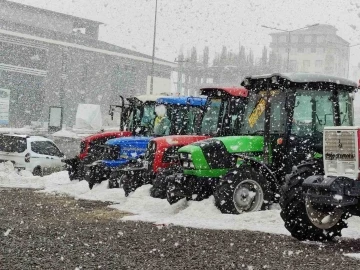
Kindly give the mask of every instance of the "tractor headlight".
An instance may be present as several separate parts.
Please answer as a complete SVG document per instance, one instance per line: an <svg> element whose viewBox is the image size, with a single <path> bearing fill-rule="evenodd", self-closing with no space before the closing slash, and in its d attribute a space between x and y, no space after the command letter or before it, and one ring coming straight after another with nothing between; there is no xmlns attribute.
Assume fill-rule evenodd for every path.
<svg viewBox="0 0 360 270"><path fill-rule="evenodd" d="M192 157L190 153L180 153L179 155L182 167L184 168L182 169L191 169L195 168L194 163L193 165Z"/></svg>
<svg viewBox="0 0 360 270"><path fill-rule="evenodd" d="M180 155L180 160L190 160L191 162L192 158L192 157L190 153L180 153L179 157Z"/></svg>

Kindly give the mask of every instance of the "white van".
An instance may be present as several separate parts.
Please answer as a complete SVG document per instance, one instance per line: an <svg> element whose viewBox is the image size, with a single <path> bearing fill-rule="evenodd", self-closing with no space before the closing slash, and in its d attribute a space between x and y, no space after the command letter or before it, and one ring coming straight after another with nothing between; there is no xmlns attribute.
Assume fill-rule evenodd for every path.
<svg viewBox="0 0 360 270"><path fill-rule="evenodd" d="M16 135L0 134L0 162L11 161L14 165L14 167L20 170L27 170L33 173L33 175L38 175L40 176L65 169L65 164L61 161L66 157L59 149L52 140L39 136Z"/></svg>

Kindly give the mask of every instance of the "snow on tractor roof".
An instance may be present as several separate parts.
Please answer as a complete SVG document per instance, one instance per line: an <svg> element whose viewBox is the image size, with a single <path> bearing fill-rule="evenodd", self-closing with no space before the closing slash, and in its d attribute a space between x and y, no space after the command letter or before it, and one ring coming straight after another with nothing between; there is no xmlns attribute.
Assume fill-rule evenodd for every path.
<svg viewBox="0 0 360 270"><path fill-rule="evenodd" d="M326 83L332 83L339 84L352 87L357 87L357 83L354 82L350 80L344 78L321 74L307 73L275 73L271 74L257 75L246 77L241 84L242 85L247 86L249 82L249 81L254 80L269 79L273 77L279 77L291 82L298 83L312 83L310 82L317 83L323 82Z"/></svg>
<svg viewBox="0 0 360 270"><path fill-rule="evenodd" d="M140 95L128 98L128 100L133 99L137 99L142 102L156 102L158 98L166 97L166 95L151 95L145 94L147 95Z"/></svg>
<svg viewBox="0 0 360 270"><path fill-rule="evenodd" d="M223 91L231 95L231 96L246 97L248 96L248 90L244 87L240 86L242 87L213 87L201 88L201 93L202 95L206 95L206 92L212 92L215 90Z"/></svg>
<svg viewBox="0 0 360 270"><path fill-rule="evenodd" d="M206 98L196 97L191 97L187 96L179 97L170 96L168 97L163 97L158 99L156 103L167 104L188 105L195 106L202 106L206 104Z"/></svg>

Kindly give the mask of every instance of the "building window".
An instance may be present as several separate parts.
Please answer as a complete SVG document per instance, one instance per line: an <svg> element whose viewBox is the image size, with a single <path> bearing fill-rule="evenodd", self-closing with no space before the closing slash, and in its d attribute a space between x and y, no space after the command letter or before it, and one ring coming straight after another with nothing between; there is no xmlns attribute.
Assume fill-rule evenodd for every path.
<svg viewBox="0 0 360 270"><path fill-rule="evenodd" d="M304 53L304 47L299 47L298 50L299 53Z"/></svg>
<svg viewBox="0 0 360 270"><path fill-rule="evenodd" d="M285 35L279 37L279 42L287 42L287 36Z"/></svg>
<svg viewBox="0 0 360 270"><path fill-rule="evenodd" d="M311 48L310 47L306 47L304 50L305 53L311 53Z"/></svg>
<svg viewBox="0 0 360 270"><path fill-rule="evenodd" d="M311 53L316 53L316 48L314 47L312 48L311 49Z"/></svg>
<svg viewBox="0 0 360 270"><path fill-rule="evenodd" d="M305 38L305 43L311 43L311 41L312 37L310 35L306 35Z"/></svg>
<svg viewBox="0 0 360 270"><path fill-rule="evenodd" d="M316 60L315 63L315 67L320 68L323 66L323 61L321 60Z"/></svg>
<svg viewBox="0 0 360 270"><path fill-rule="evenodd" d="M290 60L290 69L292 72L296 72L297 70L297 61L295 60Z"/></svg>
<svg viewBox="0 0 360 270"><path fill-rule="evenodd" d="M320 54L324 53L324 48L322 47L320 47L316 49L318 51L316 52Z"/></svg>
<svg viewBox="0 0 360 270"><path fill-rule="evenodd" d="M294 35L292 35L290 39L291 41L291 43L297 43L298 41L298 36Z"/></svg>
<svg viewBox="0 0 360 270"><path fill-rule="evenodd" d="M317 43L321 43L324 42L324 36L321 35L316 37L316 41Z"/></svg>
<svg viewBox="0 0 360 270"><path fill-rule="evenodd" d="M303 60L303 67L306 68L310 67L310 60Z"/></svg>

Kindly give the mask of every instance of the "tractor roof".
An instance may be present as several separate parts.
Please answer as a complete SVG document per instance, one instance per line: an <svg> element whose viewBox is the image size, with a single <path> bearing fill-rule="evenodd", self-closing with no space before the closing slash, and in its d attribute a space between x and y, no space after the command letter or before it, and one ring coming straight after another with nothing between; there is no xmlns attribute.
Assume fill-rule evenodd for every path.
<svg viewBox="0 0 360 270"><path fill-rule="evenodd" d="M188 97L186 96L182 97L178 97L171 96L167 97L158 98L157 103L168 104L187 105L196 106L202 106L206 104L206 98L196 97Z"/></svg>
<svg viewBox="0 0 360 270"><path fill-rule="evenodd" d="M350 80L344 78L321 74L305 73L272 73L274 74L257 75L246 77L241 84L245 86L250 90L252 84L251 81L264 81L272 80L273 76L277 78L276 83L288 81L288 82L297 84L318 83L331 83L356 88L358 84Z"/></svg>
<svg viewBox="0 0 360 270"><path fill-rule="evenodd" d="M231 96L242 97L246 98L248 95L248 90L244 87L240 86L242 87L212 87L202 88L200 89L201 93L201 95L209 95L215 91L220 91L225 92Z"/></svg>

